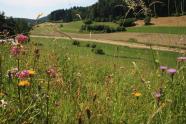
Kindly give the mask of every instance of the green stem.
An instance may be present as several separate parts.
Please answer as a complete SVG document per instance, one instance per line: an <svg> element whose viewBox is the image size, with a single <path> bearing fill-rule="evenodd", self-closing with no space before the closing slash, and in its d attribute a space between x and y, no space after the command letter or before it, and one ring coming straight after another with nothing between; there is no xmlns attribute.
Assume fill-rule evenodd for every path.
<svg viewBox="0 0 186 124"><path fill-rule="evenodd" d="M2 73L2 56L0 52L0 89L0 91L2 87L1 86L3 84Z"/></svg>
<svg viewBox="0 0 186 124"><path fill-rule="evenodd" d="M18 90L18 96L20 108L21 108L21 93L20 88L21 87L17 86ZM20 61L21 60L17 59L17 63L18 73L20 70ZM20 80L19 79L18 77L18 84Z"/></svg>
<svg viewBox="0 0 186 124"><path fill-rule="evenodd" d="M50 78L48 78L47 91L47 113L46 124L48 124L49 120L49 96L50 84L49 86L50 82Z"/></svg>

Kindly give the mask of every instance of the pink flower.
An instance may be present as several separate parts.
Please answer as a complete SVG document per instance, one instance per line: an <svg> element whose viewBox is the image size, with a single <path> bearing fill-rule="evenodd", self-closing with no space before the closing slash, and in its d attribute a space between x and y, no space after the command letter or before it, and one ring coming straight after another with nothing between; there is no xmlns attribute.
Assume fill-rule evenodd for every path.
<svg viewBox="0 0 186 124"><path fill-rule="evenodd" d="M49 77L54 78L56 77L56 70L54 68L50 68L45 72L47 73Z"/></svg>
<svg viewBox="0 0 186 124"><path fill-rule="evenodd" d="M170 68L171 69L167 69L167 73L171 74L172 75L173 75L177 72L176 69Z"/></svg>
<svg viewBox="0 0 186 124"><path fill-rule="evenodd" d="M21 47L17 45L13 45L15 46L12 46L10 51L12 56L18 56L21 52Z"/></svg>
<svg viewBox="0 0 186 124"><path fill-rule="evenodd" d="M164 71L167 70L167 66L160 66L160 70Z"/></svg>
<svg viewBox="0 0 186 124"><path fill-rule="evenodd" d="M28 70L24 70L22 71L17 73L16 75L19 79L23 79L29 77L30 75Z"/></svg>
<svg viewBox="0 0 186 124"><path fill-rule="evenodd" d="M22 34L20 34L16 36L16 38L18 42L19 43L23 43L28 40L28 37Z"/></svg>
<svg viewBox="0 0 186 124"><path fill-rule="evenodd" d="M177 60L179 62L186 62L186 57L178 57Z"/></svg>

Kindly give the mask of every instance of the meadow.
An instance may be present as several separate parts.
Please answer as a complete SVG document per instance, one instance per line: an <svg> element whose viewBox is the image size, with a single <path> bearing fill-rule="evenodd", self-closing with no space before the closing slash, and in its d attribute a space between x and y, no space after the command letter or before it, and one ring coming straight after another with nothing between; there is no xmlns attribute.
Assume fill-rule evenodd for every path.
<svg viewBox="0 0 186 124"><path fill-rule="evenodd" d="M185 96L186 82L186 65L185 60L177 57L185 56L183 54L174 52L158 51L150 49L134 49L126 47L89 42L80 42L80 45L73 45L73 41L60 39L34 38L28 43L23 43L22 49L18 56L13 56L11 51L13 46L5 43L0 45L0 70L1 74L0 78L1 90L0 123L49 123L76 123L81 124L85 123L90 124L92 123L97 124L137 124L141 123L154 124L183 124L186 120L186 100ZM10 73L12 68L18 68L18 72L29 69L32 73L27 78L28 83L18 83L22 80ZM96 49L102 49L105 54L95 54ZM159 66L170 68L175 68L177 72L172 72Z"/></svg>
<svg viewBox="0 0 186 124"><path fill-rule="evenodd" d="M173 34L177 34L181 35L186 34L186 27L184 26L160 26L153 25L149 26L143 26L131 27L127 28L127 31L125 32L131 32L148 33L156 33ZM61 27L61 31L71 33L81 33L80 30L80 29L83 24L83 22L81 21L72 21L74 22L66 23L60 23L64 26ZM118 24L111 22L94 22L94 24L101 25L105 25L116 28L118 25ZM83 33L85 33L84 31Z"/></svg>

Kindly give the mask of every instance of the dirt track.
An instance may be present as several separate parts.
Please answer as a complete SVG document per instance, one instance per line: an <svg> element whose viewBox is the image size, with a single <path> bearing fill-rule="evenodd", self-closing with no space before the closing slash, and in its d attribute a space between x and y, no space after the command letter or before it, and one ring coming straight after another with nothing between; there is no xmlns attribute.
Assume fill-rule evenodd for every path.
<svg viewBox="0 0 186 124"><path fill-rule="evenodd" d="M126 46L132 48L139 48L146 49L150 49L150 46L144 45L145 44L133 43L123 42L119 41L105 40L92 39L88 38L90 39L82 38L73 38L73 40L85 41L94 42L103 43L117 45ZM165 47L159 46L152 46L152 49L156 50L165 51L169 51L178 52L185 53L186 51L186 50L182 50L174 48ZM43 36L35 35L31 35L31 37L45 38L49 38L62 39L70 39L66 37L50 36Z"/></svg>

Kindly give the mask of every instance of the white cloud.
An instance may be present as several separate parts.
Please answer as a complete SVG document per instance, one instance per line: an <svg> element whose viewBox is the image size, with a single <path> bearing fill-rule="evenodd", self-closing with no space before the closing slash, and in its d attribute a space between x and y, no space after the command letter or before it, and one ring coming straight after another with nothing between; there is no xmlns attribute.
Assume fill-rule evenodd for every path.
<svg viewBox="0 0 186 124"><path fill-rule="evenodd" d="M92 0L0 0L0 2L10 6L15 6L20 7L22 6L31 8L29 7L48 7L57 5L61 4L62 6L70 4L68 5L77 5L78 7L78 4L82 5L82 3L89 3L87 2Z"/></svg>

